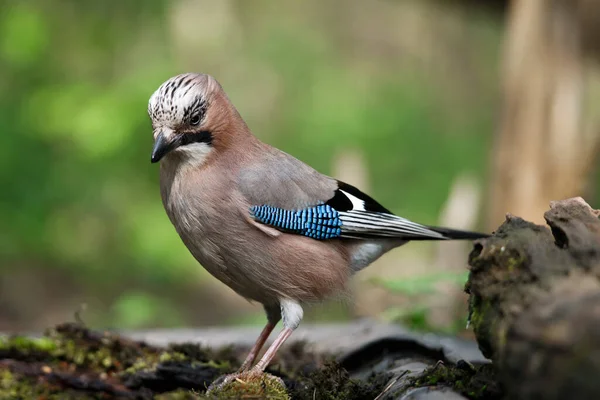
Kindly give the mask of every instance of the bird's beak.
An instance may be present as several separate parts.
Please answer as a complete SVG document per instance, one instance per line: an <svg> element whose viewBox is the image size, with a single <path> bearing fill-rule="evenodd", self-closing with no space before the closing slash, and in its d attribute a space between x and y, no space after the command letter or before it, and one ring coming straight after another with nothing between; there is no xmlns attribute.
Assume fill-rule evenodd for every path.
<svg viewBox="0 0 600 400"><path fill-rule="evenodd" d="M176 146L176 141L167 136L162 130L158 134L155 140L151 156L151 162L155 163L159 161L168 153L173 150Z"/></svg>

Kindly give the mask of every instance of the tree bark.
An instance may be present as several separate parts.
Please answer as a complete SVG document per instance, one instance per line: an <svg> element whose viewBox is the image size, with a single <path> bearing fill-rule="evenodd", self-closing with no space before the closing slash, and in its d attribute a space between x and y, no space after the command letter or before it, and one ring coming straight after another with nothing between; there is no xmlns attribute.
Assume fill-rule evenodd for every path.
<svg viewBox="0 0 600 400"><path fill-rule="evenodd" d="M489 227L497 226L507 210L538 223L550 200L582 195L598 149L600 131L586 124L585 101L588 90L584 82L593 68L584 53L584 39L588 24L582 24L582 12L585 2L560 0L513 0L509 11L504 56L503 114L494 149L490 195Z"/></svg>
<svg viewBox="0 0 600 400"><path fill-rule="evenodd" d="M549 227L538 225L510 215L492 237L477 241L469 259L471 270L466 289L470 296L471 321L480 347L484 355L492 359L509 399L562 399L566 398L587 399L600 398L600 386L597 381L600 371L600 230L599 211L593 210L581 197L552 203L544 217Z"/></svg>

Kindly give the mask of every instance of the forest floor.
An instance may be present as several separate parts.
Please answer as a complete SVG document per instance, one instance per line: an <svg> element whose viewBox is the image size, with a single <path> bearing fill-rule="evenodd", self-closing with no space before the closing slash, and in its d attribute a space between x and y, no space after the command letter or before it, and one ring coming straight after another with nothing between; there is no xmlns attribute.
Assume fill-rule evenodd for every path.
<svg viewBox="0 0 600 400"><path fill-rule="evenodd" d="M345 370L333 360L306 351L301 342L285 347L278 356L276 366L266 371L283 379L287 390L274 381L264 379L257 382L237 382L210 396L205 395L206 389L217 377L236 371L247 349L231 346L214 350L194 344L179 344L161 348L130 340L112 333L91 331L78 324L63 324L49 330L40 338L17 336L0 339L0 399L157 399L163 400L178 399L230 398L243 393L243 398L304 399L324 398L337 399L362 399L375 398L383 389L389 378L388 374L375 374L366 381L353 380Z"/></svg>
<svg viewBox="0 0 600 400"><path fill-rule="evenodd" d="M41 337L12 336L0 337L0 400L31 399L58 400L83 399L133 399L182 400L243 398L248 399L345 399L349 400L389 398L391 388L401 386L401 394L415 388L447 388L470 399L495 399L501 396L491 365L475 366L462 361L454 365L440 361L416 375L394 378L388 369L375 368L360 379L354 379L334 356L314 353L302 342L295 342L283 348L267 371L270 375L250 381L239 379L207 396L206 390L217 377L236 371L249 348L232 346L211 349L194 343L171 344L165 347L153 346L109 332L92 331L79 324L67 323L48 329ZM283 380L285 387L269 376L276 376Z"/></svg>

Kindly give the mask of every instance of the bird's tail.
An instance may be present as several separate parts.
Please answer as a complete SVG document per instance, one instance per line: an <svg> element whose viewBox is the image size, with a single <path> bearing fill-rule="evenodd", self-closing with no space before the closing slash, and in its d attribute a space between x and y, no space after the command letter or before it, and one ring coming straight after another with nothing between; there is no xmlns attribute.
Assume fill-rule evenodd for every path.
<svg viewBox="0 0 600 400"><path fill-rule="evenodd" d="M460 230L448 228L440 227L436 227L428 226L429 229L435 232L439 233L444 236L439 240L472 240L490 237L491 235L483 233L477 232ZM415 240L420 240L418 239L412 239Z"/></svg>
<svg viewBox="0 0 600 400"><path fill-rule="evenodd" d="M490 236L486 234L438 227L433 227L422 225L392 214L361 211L352 211L348 212L339 212L338 214L341 221L341 237L370 239L375 238L401 238L405 240L458 240L477 239Z"/></svg>

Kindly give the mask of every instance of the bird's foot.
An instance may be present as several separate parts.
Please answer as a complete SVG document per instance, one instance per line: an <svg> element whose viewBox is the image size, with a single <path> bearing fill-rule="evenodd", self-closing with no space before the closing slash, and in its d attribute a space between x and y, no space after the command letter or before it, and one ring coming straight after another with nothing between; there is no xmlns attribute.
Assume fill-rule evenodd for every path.
<svg viewBox="0 0 600 400"><path fill-rule="evenodd" d="M282 379L273 375L264 372L259 369L254 368L249 370L226 375L218 378L208 387L206 394L214 394L225 391L233 393L246 394L258 394L263 395L269 393L276 393L281 392L285 393L286 389L285 385Z"/></svg>

